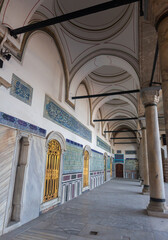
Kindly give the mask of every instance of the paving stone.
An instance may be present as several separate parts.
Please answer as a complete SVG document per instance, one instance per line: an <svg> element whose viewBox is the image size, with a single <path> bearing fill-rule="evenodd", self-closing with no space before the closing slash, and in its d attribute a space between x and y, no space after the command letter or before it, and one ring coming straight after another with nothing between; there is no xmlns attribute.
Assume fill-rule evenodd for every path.
<svg viewBox="0 0 168 240"><path fill-rule="evenodd" d="M42 239L51 240L55 239L56 240L96 240L94 239L103 240L168 240L168 219L165 219L147 216L146 210L149 200L149 196L140 194L142 190L137 181L127 181L123 179L116 179L118 180L113 180L86 193L70 201L63 205L61 205L40 216L40 217L1 237L0 240L37 240ZM166 196L168 199L168 184L165 184L166 192Z"/></svg>

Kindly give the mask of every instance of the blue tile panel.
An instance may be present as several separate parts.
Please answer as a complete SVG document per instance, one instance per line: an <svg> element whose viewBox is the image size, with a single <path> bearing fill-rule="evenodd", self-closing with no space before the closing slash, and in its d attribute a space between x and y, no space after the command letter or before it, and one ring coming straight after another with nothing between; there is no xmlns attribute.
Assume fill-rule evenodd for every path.
<svg viewBox="0 0 168 240"><path fill-rule="evenodd" d="M101 148L110 153L111 153L111 147L105 142L97 136L97 146Z"/></svg>
<svg viewBox="0 0 168 240"><path fill-rule="evenodd" d="M14 74L12 76L12 80L11 85L12 85L10 89L10 94L20 100L29 105L31 105L32 101L33 88L18 77Z"/></svg>
<svg viewBox="0 0 168 240"><path fill-rule="evenodd" d="M134 150L127 150L126 149L125 154L136 154L138 153Z"/></svg>
<svg viewBox="0 0 168 240"><path fill-rule="evenodd" d="M125 170L136 170L137 172L138 168L138 161L136 160L126 160L125 163Z"/></svg>
<svg viewBox="0 0 168 240"><path fill-rule="evenodd" d="M110 156L108 156L107 163L107 170L110 170Z"/></svg>
<svg viewBox="0 0 168 240"><path fill-rule="evenodd" d="M138 162L138 159L136 158L126 158L126 160L137 160Z"/></svg>
<svg viewBox="0 0 168 240"><path fill-rule="evenodd" d="M66 139L66 150L63 155L63 174L72 173L76 173L83 172L83 145L80 144L75 142L68 139Z"/></svg>
<svg viewBox="0 0 168 240"><path fill-rule="evenodd" d="M2 112L0 112L0 124L4 124L3 125L11 127L28 132L44 137L46 136L46 130L32 124L24 121L12 116Z"/></svg>
<svg viewBox="0 0 168 240"><path fill-rule="evenodd" d="M85 139L91 142L92 142L92 132L81 123L75 118L70 114L62 108L52 99L48 96L46 94L45 98L44 111L44 117L57 124L67 129Z"/></svg>
<svg viewBox="0 0 168 240"><path fill-rule="evenodd" d="M114 158L114 162L116 163L120 163L118 162L124 163L124 154L115 154Z"/></svg>
<svg viewBox="0 0 168 240"><path fill-rule="evenodd" d="M100 171L104 171L104 158L103 154L98 152L99 151L92 150L92 154L90 155L92 155L90 159L90 171L98 171L96 170Z"/></svg>

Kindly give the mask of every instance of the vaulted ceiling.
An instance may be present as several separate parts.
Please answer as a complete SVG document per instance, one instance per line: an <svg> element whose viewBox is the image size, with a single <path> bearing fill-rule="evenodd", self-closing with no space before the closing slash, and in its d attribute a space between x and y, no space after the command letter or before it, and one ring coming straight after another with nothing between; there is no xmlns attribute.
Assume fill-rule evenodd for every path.
<svg viewBox="0 0 168 240"><path fill-rule="evenodd" d="M139 44L138 40L139 36L138 21L139 14L138 7L138 3L133 3L119 7L68 21L48 27L49 29L56 37L59 48L61 52L67 79L67 86L66 101L75 107L75 102L71 97L77 95L80 84L84 84L87 90L88 94L95 94L140 89L139 72ZM3 25L13 29L24 26L31 23L44 20L108 1L106 0L32 0L27 1L11 0L5 0L1 2L2 7L0 20ZM91 112L92 116L91 122L97 118L134 117L138 117L138 92L126 95L119 95L104 97L90 99ZM130 121L110 122L102 122L102 129L106 130L125 129L133 129L137 128L137 120ZM20 34L17 39L10 37L8 38L17 50L21 49L25 34Z"/></svg>

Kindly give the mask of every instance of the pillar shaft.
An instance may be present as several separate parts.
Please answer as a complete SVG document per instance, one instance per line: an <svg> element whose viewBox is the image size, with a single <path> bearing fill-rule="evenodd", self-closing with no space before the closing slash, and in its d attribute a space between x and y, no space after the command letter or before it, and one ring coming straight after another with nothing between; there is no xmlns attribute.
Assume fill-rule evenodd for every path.
<svg viewBox="0 0 168 240"><path fill-rule="evenodd" d="M148 162L148 158L147 143L146 128L142 128L142 136L143 152L143 175L144 177L143 186L144 184L143 191L142 190L143 194L149 193L149 177Z"/></svg>
<svg viewBox="0 0 168 240"><path fill-rule="evenodd" d="M151 212L164 212L166 209L165 197L165 193L163 177L162 161L161 156L161 150L160 141L159 128L158 119L157 104L159 100L159 92L157 87L152 87L150 88L146 88L142 90L142 99L145 106L146 125L147 135L148 158L149 172L150 195L150 202L148 206L148 214L151 215Z"/></svg>
<svg viewBox="0 0 168 240"><path fill-rule="evenodd" d="M143 172L144 172L143 169L143 151L142 146L143 148L142 144L143 146L142 141L142 139L141 139L139 147L138 155L139 163L139 170L140 178L142 182L141 184L143 184L144 175Z"/></svg>
<svg viewBox="0 0 168 240"><path fill-rule="evenodd" d="M158 39L159 49L160 63L162 80L162 84L163 102L164 111L165 125L166 135L166 139L167 149L168 147L168 106L167 108L168 104L168 17L165 17L160 23L158 27Z"/></svg>

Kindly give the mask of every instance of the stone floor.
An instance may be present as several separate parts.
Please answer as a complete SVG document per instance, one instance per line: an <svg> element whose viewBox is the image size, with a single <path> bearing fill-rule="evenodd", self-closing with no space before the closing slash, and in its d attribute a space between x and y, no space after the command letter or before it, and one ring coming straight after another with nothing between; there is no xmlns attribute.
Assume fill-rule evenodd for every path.
<svg viewBox="0 0 168 240"><path fill-rule="evenodd" d="M147 217L145 209L149 200L149 196L143 195L141 193L142 189L138 181L119 180L113 180L91 191L86 192L77 198L72 200L65 204L59 206L27 224L1 237L0 238L2 240L45 240L91 240L95 239L102 240L168 240L168 219L157 218L153 217ZM168 184L165 185L168 200Z"/></svg>

